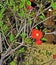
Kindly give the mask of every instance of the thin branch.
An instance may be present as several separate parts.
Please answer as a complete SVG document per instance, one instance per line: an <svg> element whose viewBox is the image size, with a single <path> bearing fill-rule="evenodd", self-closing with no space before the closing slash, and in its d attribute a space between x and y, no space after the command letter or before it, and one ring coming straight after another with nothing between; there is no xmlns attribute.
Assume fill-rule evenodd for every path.
<svg viewBox="0 0 56 65"><path fill-rule="evenodd" d="M2 54L2 43L1 32L0 35L0 52L1 56L2 56L1 52ZM2 65L3 59L2 61L2 57L1 57L0 61L0 65Z"/></svg>
<svg viewBox="0 0 56 65"><path fill-rule="evenodd" d="M5 36L3 31L1 26L2 33L5 40L8 46L9 46L8 42L7 41L6 36Z"/></svg>
<svg viewBox="0 0 56 65"><path fill-rule="evenodd" d="M17 38L21 32L27 24L25 26L24 25L20 31L18 31L18 33L15 38Z"/></svg>
<svg viewBox="0 0 56 65"><path fill-rule="evenodd" d="M33 28L40 24L49 19L54 16L56 15L53 15L40 22L33 26L32 25L31 32ZM29 36L31 33L30 31L30 33Z"/></svg>
<svg viewBox="0 0 56 65"><path fill-rule="evenodd" d="M2 52L2 43L1 32L0 35L0 52Z"/></svg>
<svg viewBox="0 0 56 65"><path fill-rule="evenodd" d="M3 59L9 55L13 52L14 52L22 46L24 45L22 44L20 44L20 45L15 48L16 49L11 49L9 53L5 54L4 53Z"/></svg>

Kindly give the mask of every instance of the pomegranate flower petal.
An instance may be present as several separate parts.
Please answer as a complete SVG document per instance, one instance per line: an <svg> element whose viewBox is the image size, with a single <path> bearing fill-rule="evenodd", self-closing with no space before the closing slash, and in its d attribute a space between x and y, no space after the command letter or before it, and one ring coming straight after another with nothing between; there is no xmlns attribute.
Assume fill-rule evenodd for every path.
<svg viewBox="0 0 56 65"><path fill-rule="evenodd" d="M56 59L56 54L54 54L53 57L53 59Z"/></svg>
<svg viewBox="0 0 56 65"><path fill-rule="evenodd" d="M30 2L34 2L34 0L30 0Z"/></svg>
<svg viewBox="0 0 56 65"><path fill-rule="evenodd" d="M28 11L29 10L32 10L34 8L31 6L27 6Z"/></svg>
<svg viewBox="0 0 56 65"><path fill-rule="evenodd" d="M31 36L33 39L41 39L43 36L43 32L42 34L41 30L32 29Z"/></svg>
<svg viewBox="0 0 56 65"><path fill-rule="evenodd" d="M36 44L41 45L42 45L42 41L40 40L36 40Z"/></svg>

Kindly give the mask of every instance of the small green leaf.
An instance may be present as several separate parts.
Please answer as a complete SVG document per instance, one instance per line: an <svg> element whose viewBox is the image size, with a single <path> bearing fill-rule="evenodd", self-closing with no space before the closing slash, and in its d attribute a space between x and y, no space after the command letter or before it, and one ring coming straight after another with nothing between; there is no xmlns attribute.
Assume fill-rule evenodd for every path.
<svg viewBox="0 0 56 65"><path fill-rule="evenodd" d="M35 28L38 29L37 25Z"/></svg>
<svg viewBox="0 0 56 65"><path fill-rule="evenodd" d="M3 27L3 31L6 32L8 31L8 26L4 25Z"/></svg>
<svg viewBox="0 0 56 65"><path fill-rule="evenodd" d="M6 8L3 7L1 10L2 15L3 14Z"/></svg>
<svg viewBox="0 0 56 65"><path fill-rule="evenodd" d="M51 2L51 6L55 11L56 9L56 2L55 4L54 0L52 0Z"/></svg>
<svg viewBox="0 0 56 65"><path fill-rule="evenodd" d="M27 20L30 16L30 14L28 12L26 15Z"/></svg>
<svg viewBox="0 0 56 65"><path fill-rule="evenodd" d="M24 3L22 1L19 6L19 8L23 8L24 7Z"/></svg>
<svg viewBox="0 0 56 65"><path fill-rule="evenodd" d="M21 10L19 14L18 12L18 16L20 17L23 17L24 15L24 11L22 9L22 12Z"/></svg>
<svg viewBox="0 0 56 65"><path fill-rule="evenodd" d="M24 47L20 49L19 52L19 53L23 53L25 51Z"/></svg>
<svg viewBox="0 0 56 65"><path fill-rule="evenodd" d="M32 22L30 19L28 22L31 26Z"/></svg>
<svg viewBox="0 0 56 65"><path fill-rule="evenodd" d="M25 65L29 65L29 64L26 60Z"/></svg>
<svg viewBox="0 0 56 65"><path fill-rule="evenodd" d="M21 33L20 36L24 38L25 36L26 38L26 33Z"/></svg>
<svg viewBox="0 0 56 65"><path fill-rule="evenodd" d="M45 34L47 31L46 27L43 31Z"/></svg>
<svg viewBox="0 0 56 65"><path fill-rule="evenodd" d="M7 5L9 4L8 0L5 1Z"/></svg>
<svg viewBox="0 0 56 65"><path fill-rule="evenodd" d="M0 7L4 7L3 6L0 2Z"/></svg>
<svg viewBox="0 0 56 65"><path fill-rule="evenodd" d="M31 2L29 1L27 1L27 5L30 6L31 6Z"/></svg>
<svg viewBox="0 0 56 65"><path fill-rule="evenodd" d="M13 9L15 12L18 11L18 6L15 6L15 4Z"/></svg>
<svg viewBox="0 0 56 65"><path fill-rule="evenodd" d="M41 53L41 50L38 50L38 53Z"/></svg>
<svg viewBox="0 0 56 65"><path fill-rule="evenodd" d="M52 54L52 52L49 52L49 56L53 55Z"/></svg>
<svg viewBox="0 0 56 65"><path fill-rule="evenodd" d="M31 39L27 37L26 39L25 37L25 43L28 44L32 44L32 40Z"/></svg>
<svg viewBox="0 0 56 65"><path fill-rule="evenodd" d="M4 26L3 25L3 22L1 20L0 22L0 27Z"/></svg>
<svg viewBox="0 0 56 65"><path fill-rule="evenodd" d="M39 16L40 18L40 19L44 20L45 19L45 15L42 13L43 14Z"/></svg>
<svg viewBox="0 0 56 65"><path fill-rule="evenodd" d="M25 0L21 0L21 3L22 1L25 5Z"/></svg>
<svg viewBox="0 0 56 65"><path fill-rule="evenodd" d="M12 0L10 0L10 2L9 6L13 6L14 5L14 1Z"/></svg>
<svg viewBox="0 0 56 65"><path fill-rule="evenodd" d="M52 52L49 52L47 49L46 52L46 56L51 56L52 54Z"/></svg>
<svg viewBox="0 0 56 65"><path fill-rule="evenodd" d="M13 34L10 34L9 38L11 43L12 42L13 42L15 37L14 36Z"/></svg>
<svg viewBox="0 0 56 65"><path fill-rule="evenodd" d="M50 55L49 54L48 50L46 50L46 56Z"/></svg>
<svg viewBox="0 0 56 65"><path fill-rule="evenodd" d="M9 63L11 64L9 65L15 65L17 64L13 61Z"/></svg>
<svg viewBox="0 0 56 65"><path fill-rule="evenodd" d="M2 20L3 16L3 15L0 11L0 17Z"/></svg>
<svg viewBox="0 0 56 65"><path fill-rule="evenodd" d="M45 41L46 41L48 40L44 37L40 40Z"/></svg>

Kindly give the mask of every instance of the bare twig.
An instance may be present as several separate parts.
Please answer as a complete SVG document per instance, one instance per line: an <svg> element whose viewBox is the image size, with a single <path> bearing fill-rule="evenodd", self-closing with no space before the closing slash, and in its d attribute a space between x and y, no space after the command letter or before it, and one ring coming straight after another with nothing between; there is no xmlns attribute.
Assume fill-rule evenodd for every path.
<svg viewBox="0 0 56 65"><path fill-rule="evenodd" d="M54 16L56 15L53 15L40 22L33 26L32 25L31 32L33 28L40 24L49 19ZM30 33L29 36L31 33L30 31Z"/></svg>
<svg viewBox="0 0 56 65"><path fill-rule="evenodd" d="M25 26L24 25L20 31L18 31L18 33L15 38L17 38L21 32L27 24Z"/></svg>
<svg viewBox="0 0 56 65"><path fill-rule="evenodd" d="M2 51L2 43L1 32L0 34L0 54L2 57L2 53L1 55ZM2 61L3 61L1 56L0 63L0 65L2 65Z"/></svg>
<svg viewBox="0 0 56 65"><path fill-rule="evenodd" d="M11 49L9 53L5 54L7 53L4 54L3 59L9 55L13 52L14 52L22 46L24 45L22 44L20 44L20 45L15 48L16 49Z"/></svg>
<svg viewBox="0 0 56 65"><path fill-rule="evenodd" d="M3 31L1 26L2 33L5 40L8 46L9 46L8 42L7 41L6 36L5 36Z"/></svg>

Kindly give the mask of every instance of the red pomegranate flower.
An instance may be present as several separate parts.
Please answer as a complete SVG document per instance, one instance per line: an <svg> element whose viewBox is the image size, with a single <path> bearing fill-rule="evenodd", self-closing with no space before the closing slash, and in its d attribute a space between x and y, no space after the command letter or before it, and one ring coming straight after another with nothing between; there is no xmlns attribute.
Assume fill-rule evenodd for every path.
<svg viewBox="0 0 56 65"><path fill-rule="evenodd" d="M53 57L53 59L56 59L56 54L54 54Z"/></svg>
<svg viewBox="0 0 56 65"><path fill-rule="evenodd" d="M31 36L33 39L41 39L43 36L42 32L41 31L41 30L32 29Z"/></svg>
<svg viewBox="0 0 56 65"><path fill-rule="evenodd" d="M31 6L27 6L28 11L29 10L32 10L34 8Z"/></svg>
<svg viewBox="0 0 56 65"><path fill-rule="evenodd" d="M36 42L36 44L41 45L42 45L42 41L37 39Z"/></svg>
<svg viewBox="0 0 56 65"><path fill-rule="evenodd" d="M30 2L34 2L34 0L30 0Z"/></svg>

